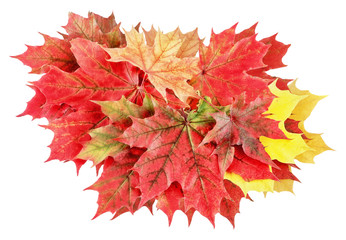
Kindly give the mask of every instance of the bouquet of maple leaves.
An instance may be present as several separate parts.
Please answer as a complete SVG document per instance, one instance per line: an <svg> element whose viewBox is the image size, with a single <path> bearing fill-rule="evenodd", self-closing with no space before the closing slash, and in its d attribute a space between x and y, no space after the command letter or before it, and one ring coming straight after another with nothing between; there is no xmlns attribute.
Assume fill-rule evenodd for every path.
<svg viewBox="0 0 346 240"><path fill-rule="evenodd" d="M275 40L276 35L256 41L255 25L237 34L236 25L218 34L212 32L209 45L205 46L195 30L184 34L179 28L167 34L153 28L142 33L138 25L129 31L122 31L112 15L106 18L90 12L87 18L70 13L68 23L64 28L68 34L61 34L63 39L43 35L45 42L43 46L29 46L26 52L15 57L32 68L32 73L43 74L41 78L29 85L36 93L21 116L30 115L34 118L48 118L49 124L44 127L54 131L49 160L73 161L79 169L87 161L92 161L97 171L103 166L103 172L98 181L87 189L99 191L97 216L109 211L116 217L128 211L132 213L144 206L151 208L156 199L156 206L167 215L170 223L176 210L184 211L190 222L196 210L214 224L215 214L220 213L234 225L234 217L239 211L239 203L242 198L249 198L248 191L274 192L292 191L293 182L299 180L291 173L291 168L297 168L294 159L304 163L312 163L314 156L330 148L323 141L320 135L307 132L303 124L318 101L323 97L299 90L291 80L270 76L266 71L286 66L281 61L289 46Z"/></svg>

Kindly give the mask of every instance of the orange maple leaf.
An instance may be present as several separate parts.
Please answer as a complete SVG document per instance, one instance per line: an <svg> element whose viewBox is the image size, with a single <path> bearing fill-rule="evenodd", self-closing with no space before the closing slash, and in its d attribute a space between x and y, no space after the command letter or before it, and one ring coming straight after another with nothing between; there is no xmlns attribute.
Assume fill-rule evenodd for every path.
<svg viewBox="0 0 346 240"><path fill-rule="evenodd" d="M192 57L180 58L176 57L182 45L183 41L175 34L170 33L164 34L159 30L156 35L152 46L146 44L145 39L143 34L132 28L132 30L125 33L127 44L126 48L107 48L105 49L111 57L109 60L113 62L127 61L140 68L147 74L150 81L161 95L166 99L166 88L171 89L181 101L186 102L188 97L198 97L193 87L189 85L186 81L198 73L198 58Z"/></svg>

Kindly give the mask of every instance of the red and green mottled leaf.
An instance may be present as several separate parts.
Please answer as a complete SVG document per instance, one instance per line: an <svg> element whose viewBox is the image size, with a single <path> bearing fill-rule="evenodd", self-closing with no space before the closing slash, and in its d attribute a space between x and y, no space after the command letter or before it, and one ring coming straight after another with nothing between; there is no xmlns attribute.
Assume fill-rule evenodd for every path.
<svg viewBox="0 0 346 240"><path fill-rule="evenodd" d="M267 136L271 138L286 138L283 132L278 127L278 122L267 118L261 114L266 111L271 101L271 99L258 98L249 103L246 103L244 93L230 106L230 110L226 112L218 112L211 114L216 121L216 125L206 136L203 141L203 143L214 141L218 144L228 144L228 146L237 145L242 145L245 154L266 164L274 165L269 156L266 152L263 146L259 140L259 136Z"/></svg>
<svg viewBox="0 0 346 240"><path fill-rule="evenodd" d="M135 104L123 97L118 101L97 101L96 103L100 105L103 113L109 117L113 123L119 126L123 126L124 130L132 124L132 120L131 120L130 116L138 118L145 118L150 116L154 114L154 107L151 99L146 95L143 100L142 106Z"/></svg>
<svg viewBox="0 0 346 240"><path fill-rule="evenodd" d="M122 153L128 151L129 147L122 143L114 140L122 134L124 130L132 124L130 116L140 118L150 117L153 113L153 106L151 100L147 97L144 98L143 106L139 106L122 97L122 99L118 101L101 101L97 102L101 107L102 112L108 116L113 123L113 124L91 130L89 133L91 140L85 143L81 151L77 157L82 159L94 161L94 165L98 165L108 157L116 158L117 155Z"/></svg>
<svg viewBox="0 0 346 240"><path fill-rule="evenodd" d="M130 148L124 144L114 140L114 139L118 137L123 133L123 129L121 127L120 129L112 125L106 126L91 130L88 134L91 136L91 140L85 143L82 149L78 155L77 158L94 161L93 162L95 166L105 160L109 156L114 157L118 154L128 150Z"/></svg>

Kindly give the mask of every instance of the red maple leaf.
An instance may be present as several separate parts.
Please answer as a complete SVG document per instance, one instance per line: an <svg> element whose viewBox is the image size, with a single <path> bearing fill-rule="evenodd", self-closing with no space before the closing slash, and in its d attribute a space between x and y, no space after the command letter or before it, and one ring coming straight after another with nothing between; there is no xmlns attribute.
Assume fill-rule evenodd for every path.
<svg viewBox="0 0 346 240"><path fill-rule="evenodd" d="M114 213L123 208L127 209L132 213L136 210L133 206L141 194L137 188L139 175L131 169L143 152L143 149L133 148L132 149L128 149L117 155L114 159L110 157L105 161L103 168L103 172L100 178L91 186L86 189L91 190L99 191L98 203L99 207L94 217L95 218L101 214L109 211L110 212Z"/></svg>
<svg viewBox="0 0 346 240"><path fill-rule="evenodd" d="M46 35L42 34L45 41L44 45L40 46L27 46L28 48L26 52L20 55L14 57L18 59L28 66L32 68L31 73L36 73L38 74L45 72L44 66L55 66L63 70L68 72L72 72L78 68L78 65L75 58L73 54L70 50L71 45L69 41L56 38Z"/></svg>
<svg viewBox="0 0 346 240"><path fill-rule="evenodd" d="M239 211L239 207L241 199L244 198L251 200L251 199L248 195L244 196L244 192L241 189L241 188L231 182L231 181L224 179L224 186L229 195L230 198L224 198L221 203L220 210L220 214L225 217L230 221L233 226L235 226L235 215L240 212Z"/></svg>
<svg viewBox="0 0 346 240"><path fill-rule="evenodd" d="M88 16L89 17L85 18L77 14L71 13L69 15L69 19L67 25L63 27L68 34L65 38L71 40L77 38L83 38L95 42L106 45L108 47L118 47L126 45L125 35L119 30L120 24L116 23L113 13L107 18L101 16L91 12L89 12Z"/></svg>
<svg viewBox="0 0 346 240"><path fill-rule="evenodd" d="M57 105L46 104L46 99L44 95L42 93L36 86L30 85L29 85L35 92L35 96L27 103L27 107L24 112L16 116L19 116L17 117L28 115L32 115L33 119L46 117L50 121L64 116L69 114L71 112L76 111L72 107L67 104L64 103Z"/></svg>
<svg viewBox="0 0 346 240"><path fill-rule="evenodd" d="M247 101L252 101L258 96L268 92L267 82L261 78L250 75L246 72L255 69L262 68L266 66L263 62L263 58L267 52L269 47L255 39L255 35L244 38L235 43L235 26L218 34L212 33L209 46L201 44L199 52L200 56L200 73L192 79L190 83L195 87L195 89L200 91L202 95L211 97L213 102L218 105L227 105L232 103L234 98L245 92L247 96Z"/></svg>
<svg viewBox="0 0 346 240"><path fill-rule="evenodd" d="M184 198L184 194L181 185L177 182L173 182L169 188L167 189L157 197L157 205L156 203L157 208L161 210L167 215L169 223L169 225L171 224L173 216L175 212L175 211L180 210L186 214L188 219L188 224L190 225L195 209L191 207L187 212L185 208Z"/></svg>
<svg viewBox="0 0 346 240"><path fill-rule="evenodd" d="M293 167L297 168L298 167L293 164L288 164L282 163L276 160L274 160L276 165L279 167L277 168L273 168L273 173L279 180L288 179L296 181L300 181L299 180L296 176L295 177L291 171L291 167Z"/></svg>
<svg viewBox="0 0 346 240"><path fill-rule="evenodd" d="M270 170L268 164L265 164L246 155L243 150L241 146L235 146L234 158L230 166L227 170L227 172L234 173L241 176L245 181L249 181L261 179L269 179L278 180L278 179Z"/></svg>
<svg viewBox="0 0 346 240"><path fill-rule="evenodd" d="M220 202L222 198L226 196L225 190L219 187L222 182L223 177L220 173L217 161L215 156L210 156L214 148L209 145L205 145L198 147L206 133L213 127L214 121L210 116L205 116L199 113L209 106L203 102L197 111L193 111L189 113L179 112L172 109L164 105L156 104L155 109L155 114L151 117L144 119L132 118L133 124L117 140L133 147L146 147L147 151L140 157L133 169L141 175L140 180L139 187L142 193L142 201L143 203L152 198L157 196L162 192L168 189L173 182L178 182L182 187L184 193L186 210L193 208L209 219L213 224L215 215L219 210Z"/></svg>
<svg viewBox="0 0 346 240"><path fill-rule="evenodd" d="M32 84L36 85L46 97L47 104L56 104L65 103L71 105L79 105L88 100L119 100L121 96L137 90L138 84L138 69L128 63L111 63L106 60L108 56L106 52L97 44L83 39L77 39L72 42L72 49L81 67L73 73L66 72L54 67L38 81Z"/></svg>
<svg viewBox="0 0 346 240"><path fill-rule="evenodd" d="M92 39L108 47L118 47L126 44L125 38L119 29L119 25L115 21L113 13L107 19L94 13L88 13L88 18L84 18L76 14L70 13L68 24L64 27L67 31L69 35L61 34L64 38L63 40L42 34L45 40L44 46L27 46L28 48L26 52L20 55L14 57L20 60L26 65L32 68L31 73L35 73L39 74L49 71L49 66L53 66L67 72L73 72L79 68L75 57L71 50L71 45L70 41L76 38ZM45 104L45 95L42 94L39 89L34 89L36 93L34 104L31 100L28 105L26 110L20 116L33 114L33 118L39 118L46 117L48 120L56 118L56 111L62 106L58 105ZM100 36L97 38L94 36Z"/></svg>
<svg viewBox="0 0 346 240"><path fill-rule="evenodd" d="M72 113L62 118L57 119L50 122L47 126L42 126L53 131L54 133L54 137L52 142L50 145L51 153L47 161L57 159L62 161L65 160L73 160L78 154L82 148L82 143L90 139L88 132L91 130L108 124L108 117L103 114L99 105L89 102L78 109L78 111Z"/></svg>
<svg viewBox="0 0 346 240"><path fill-rule="evenodd" d="M271 69L275 69L287 66L283 64L282 59L290 46L290 44L286 45L276 40L277 33L272 36L259 41L269 46L267 53L263 56L263 62L266 66L261 68L255 69L248 71L248 74L255 76L260 77L265 80L269 83L277 79L277 88L284 90L288 90L287 84L293 79L284 79L269 75L265 72ZM236 42L248 37L255 36L255 31L257 23L249 28L244 30L240 33L236 34L235 39Z"/></svg>

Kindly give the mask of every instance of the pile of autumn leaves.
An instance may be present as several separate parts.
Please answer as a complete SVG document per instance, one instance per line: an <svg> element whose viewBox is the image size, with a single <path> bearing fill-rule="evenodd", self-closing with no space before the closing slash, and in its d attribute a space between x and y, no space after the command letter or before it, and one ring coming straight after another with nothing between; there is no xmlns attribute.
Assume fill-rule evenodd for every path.
<svg viewBox="0 0 346 240"><path fill-rule="evenodd" d="M138 26L124 33L114 19L113 13L108 19L90 12L86 19L71 12L63 39L43 35L45 42L43 46L29 46L26 52L16 57L32 69L32 73L43 74L41 78L29 85L36 93L21 116L30 115L34 118L47 118L50 123L46 127L54 132L49 160L74 161L78 170L87 161L91 161L98 171L103 165L103 171L97 182L88 188L99 192L97 216L106 212L113 212L114 218L125 212L134 212L143 206L151 207L156 199L156 207L166 213L170 223L176 210L181 210L186 214L190 222L196 210L214 224L215 214L219 213L234 223L235 214L239 212L239 203L242 198L249 198L248 191L274 192L292 191L293 182L299 180L291 173L291 168L296 168L295 159L304 163L312 163L314 156L328 149L320 135L307 132L304 128L304 122L316 104L322 97L297 89L294 82L268 75L266 71L285 66L281 60L289 46L275 40L275 35L261 40L256 40L255 26L235 34L236 25L218 34L212 33L208 47L199 38L196 30L184 34L178 29L165 34L153 28L147 31Z"/></svg>

